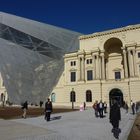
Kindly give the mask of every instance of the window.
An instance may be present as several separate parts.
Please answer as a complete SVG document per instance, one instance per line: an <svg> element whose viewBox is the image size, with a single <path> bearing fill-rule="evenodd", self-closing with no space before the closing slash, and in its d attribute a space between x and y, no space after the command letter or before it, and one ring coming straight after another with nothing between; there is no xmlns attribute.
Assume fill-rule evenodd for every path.
<svg viewBox="0 0 140 140"><path fill-rule="evenodd" d="M76 61L71 61L70 65L72 66L76 66Z"/></svg>
<svg viewBox="0 0 140 140"><path fill-rule="evenodd" d="M87 59L86 63L88 64L92 64L92 59Z"/></svg>
<svg viewBox="0 0 140 140"><path fill-rule="evenodd" d="M87 90L86 93L86 102L92 102L92 94L91 90Z"/></svg>
<svg viewBox="0 0 140 140"><path fill-rule="evenodd" d="M140 52L138 52L138 58L140 58Z"/></svg>
<svg viewBox="0 0 140 140"><path fill-rule="evenodd" d="M89 64L89 59L87 59L87 64Z"/></svg>
<svg viewBox="0 0 140 140"><path fill-rule="evenodd" d="M76 72L71 72L71 82L75 82L76 80Z"/></svg>
<svg viewBox="0 0 140 140"><path fill-rule="evenodd" d="M76 61L73 61L74 67L76 65Z"/></svg>
<svg viewBox="0 0 140 140"><path fill-rule="evenodd" d="M121 73L119 72L115 72L115 80L120 80L121 78Z"/></svg>
<svg viewBox="0 0 140 140"><path fill-rule="evenodd" d="M70 96L70 102L75 102L76 98L75 92L73 91L71 91Z"/></svg>
<svg viewBox="0 0 140 140"><path fill-rule="evenodd" d="M92 64L92 59L90 59L90 64Z"/></svg>
<svg viewBox="0 0 140 140"><path fill-rule="evenodd" d="M92 70L88 70L87 73L87 80L93 80L93 71Z"/></svg>

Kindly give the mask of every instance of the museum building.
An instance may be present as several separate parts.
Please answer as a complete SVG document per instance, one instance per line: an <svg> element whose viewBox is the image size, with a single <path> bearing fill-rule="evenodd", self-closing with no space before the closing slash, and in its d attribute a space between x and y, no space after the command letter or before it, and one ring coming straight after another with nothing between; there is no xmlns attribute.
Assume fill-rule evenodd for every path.
<svg viewBox="0 0 140 140"><path fill-rule="evenodd" d="M110 105L115 97L118 101L121 106L125 100L129 104L132 99L135 102L140 100L140 25L132 25L126 27L105 31L91 34L87 35L83 35L79 37L79 51L65 54L64 59L64 71L61 76L57 84L54 88L50 96L54 104L54 105L58 105L71 106L71 105L78 106L85 102L89 106L91 106L95 100L101 101L99 100L106 101Z"/></svg>

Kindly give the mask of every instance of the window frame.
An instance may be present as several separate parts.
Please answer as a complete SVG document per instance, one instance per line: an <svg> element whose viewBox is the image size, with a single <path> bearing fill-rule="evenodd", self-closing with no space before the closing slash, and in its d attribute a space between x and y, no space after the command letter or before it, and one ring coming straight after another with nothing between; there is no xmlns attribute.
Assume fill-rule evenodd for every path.
<svg viewBox="0 0 140 140"><path fill-rule="evenodd" d="M87 81L89 81L93 80L93 70L87 70ZM90 74L90 72L91 72L91 73Z"/></svg>
<svg viewBox="0 0 140 140"><path fill-rule="evenodd" d="M76 82L76 71L71 71L70 74L70 82ZM75 75L72 75L73 74ZM74 77L73 78L73 76L74 76Z"/></svg>

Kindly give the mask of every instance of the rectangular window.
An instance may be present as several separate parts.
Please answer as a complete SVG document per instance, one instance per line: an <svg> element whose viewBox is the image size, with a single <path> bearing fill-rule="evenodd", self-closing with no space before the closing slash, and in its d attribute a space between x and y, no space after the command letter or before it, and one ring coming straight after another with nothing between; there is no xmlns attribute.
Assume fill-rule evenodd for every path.
<svg viewBox="0 0 140 140"><path fill-rule="evenodd" d="M138 52L138 58L140 58L140 52Z"/></svg>
<svg viewBox="0 0 140 140"><path fill-rule="evenodd" d="M90 59L90 64L92 64L92 59Z"/></svg>
<svg viewBox="0 0 140 140"><path fill-rule="evenodd" d="M88 58L86 62L87 62L88 65L89 63L89 59Z"/></svg>
<svg viewBox="0 0 140 140"><path fill-rule="evenodd" d="M119 72L115 72L115 80L120 80L121 78L121 73Z"/></svg>
<svg viewBox="0 0 140 140"><path fill-rule="evenodd" d="M76 65L76 61L71 61L70 64L71 66L75 66Z"/></svg>
<svg viewBox="0 0 140 140"><path fill-rule="evenodd" d="M71 72L71 82L75 82L76 80L76 72Z"/></svg>
<svg viewBox="0 0 140 140"><path fill-rule="evenodd" d="M87 73L87 80L93 80L93 71L92 70L88 70Z"/></svg>
<svg viewBox="0 0 140 140"><path fill-rule="evenodd" d="M74 66L76 66L76 61L72 62L74 63Z"/></svg>

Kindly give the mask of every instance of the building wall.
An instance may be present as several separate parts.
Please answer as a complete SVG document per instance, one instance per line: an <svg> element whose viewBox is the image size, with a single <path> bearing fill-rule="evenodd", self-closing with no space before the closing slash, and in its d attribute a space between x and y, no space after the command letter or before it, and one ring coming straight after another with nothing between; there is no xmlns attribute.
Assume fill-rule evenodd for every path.
<svg viewBox="0 0 140 140"><path fill-rule="evenodd" d="M136 101L140 101L139 90L140 92L140 56L138 58L138 54L140 55L140 27L135 28L132 26L122 28L108 31L79 37L80 47L79 51L74 53L66 54L64 58L65 64L65 69L58 83L52 92L55 93L55 100L54 105L60 105L71 106L70 95L71 91L74 91L76 95L76 100L74 104L76 106L78 106L84 102L89 106L91 106L95 100L101 101L101 99L109 104L109 95L112 89L118 89L122 92L123 96L123 100L128 102L130 105L130 100ZM90 90L92 94L92 102L86 102L86 90ZM87 70L91 70L93 74L93 79L88 81L87 76ZM70 77L71 72L76 72L76 81L71 83L71 75ZM116 71L120 73L121 77L120 79L115 79L115 75ZM75 66L70 64L75 62ZM91 59L92 63L89 63Z"/></svg>

